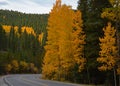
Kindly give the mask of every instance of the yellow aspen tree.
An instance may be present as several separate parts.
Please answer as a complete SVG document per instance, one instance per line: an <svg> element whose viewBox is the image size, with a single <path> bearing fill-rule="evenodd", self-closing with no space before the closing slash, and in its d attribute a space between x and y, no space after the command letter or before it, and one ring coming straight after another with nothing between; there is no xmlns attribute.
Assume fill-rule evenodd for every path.
<svg viewBox="0 0 120 86"><path fill-rule="evenodd" d="M50 16L48 20L47 33L48 33L46 46L45 47L45 52L46 50L45 56L43 61L43 65L42 72L43 78L50 79L54 79L55 75L58 71L59 63L58 61L59 57L59 47L58 43L59 35L58 37L59 33L58 32L60 24L59 26L60 14L59 10L61 9L61 0L57 0L53 7L53 8L50 13Z"/></svg>
<svg viewBox="0 0 120 86"><path fill-rule="evenodd" d="M78 67L79 70L77 71L81 72L84 68L84 67L86 60L84 56L84 52L85 38L86 36L82 28L83 26L82 15L80 11L79 11L75 12L75 14L73 20L73 38L74 36L73 41L73 45L74 59L76 63L77 65L78 63L79 69Z"/></svg>
<svg viewBox="0 0 120 86"><path fill-rule="evenodd" d="M120 75L120 67L118 65L117 74Z"/></svg>
<svg viewBox="0 0 120 86"><path fill-rule="evenodd" d="M11 64L12 68L12 72L15 73L19 70L19 65L17 60L12 60Z"/></svg>
<svg viewBox="0 0 120 86"><path fill-rule="evenodd" d="M101 50L99 52L100 57L98 58L97 59L98 62L101 63L101 66L98 67L99 70L102 71L112 70L114 67L116 63L117 52L116 39L115 35L116 31L114 28L114 27L111 26L111 23L108 23L108 26L105 28L103 28L104 33L104 37L99 39L100 41L100 46Z"/></svg>
<svg viewBox="0 0 120 86"><path fill-rule="evenodd" d="M60 73L61 80L69 80L73 72L72 73L74 66L74 62L75 64L73 56L73 52L72 45L73 47L72 43L73 37L72 31L73 29L72 25L73 27L73 20L74 12L71 8L70 6L62 5L60 12L61 13L60 24L59 29L60 27L59 32L59 36L60 34L59 41L59 46L60 62L60 66L61 64L60 69L60 71L61 75Z"/></svg>
<svg viewBox="0 0 120 86"><path fill-rule="evenodd" d="M20 61L19 66L19 71L24 73L25 72L27 71L28 67L28 63L27 63L24 61Z"/></svg>
<svg viewBox="0 0 120 86"><path fill-rule="evenodd" d="M82 58L82 56L77 58L77 57L74 57L76 53L77 52L81 53L78 50L82 48L80 44L85 44L84 40L85 36L83 36L84 33L81 28L82 21L79 20L81 20L81 16L80 12L77 12L75 13L70 6L65 5L61 5L61 0L56 0L56 4L54 4L53 8L50 13L50 16L48 20L48 25L47 29L48 33L47 42L45 48L46 51L45 56L43 62L43 66L42 70L43 78L59 80L69 80L71 79L73 74L74 64L75 64L77 60L77 63L79 64L79 70L82 70L84 65L85 59ZM77 49L72 47L76 47L75 45L76 40L79 40L79 43L77 43ZM78 47L79 47L81 48L78 49ZM77 59L76 61L75 58ZM76 27L76 31L75 29ZM74 31L74 33L72 32ZM74 39L74 43L73 41ZM76 52L74 52L75 50ZM74 27L74 30L73 29ZM76 38L77 37L79 38Z"/></svg>
<svg viewBox="0 0 120 86"><path fill-rule="evenodd" d="M21 28L23 33L25 31L28 33L26 34L31 34L35 36L36 36L36 35L33 28L32 27L28 27L24 26Z"/></svg>
<svg viewBox="0 0 120 86"><path fill-rule="evenodd" d="M43 31L42 33L38 35L38 39L41 44L41 46L43 41L44 35Z"/></svg>
<svg viewBox="0 0 120 86"><path fill-rule="evenodd" d="M2 26L6 33L9 33L11 28L11 26L3 25Z"/></svg>
<svg viewBox="0 0 120 86"><path fill-rule="evenodd" d="M33 28L31 27L24 26L20 29L22 30L22 34L25 30L27 33L27 34L31 34L35 36L36 36L36 34ZM10 33L11 27L13 26L6 25L2 25L2 26L6 33ZM14 26L14 30L17 35L18 33L18 26Z"/></svg>
<svg viewBox="0 0 120 86"><path fill-rule="evenodd" d="M12 68L11 64L6 64L5 67L5 72L8 73L10 72Z"/></svg>
<svg viewBox="0 0 120 86"><path fill-rule="evenodd" d="M114 21L114 26L116 29L116 40L117 44L116 45L118 49L117 56L117 64L116 64L118 68L117 70L118 74L120 75L120 35L119 30L120 16L120 0L109 0L110 4L111 2L111 7L107 8L104 9L102 14L101 15L102 18L106 18L112 21L113 23ZM120 77L119 75L119 77L120 79ZM120 82L119 81L119 83L120 83Z"/></svg>

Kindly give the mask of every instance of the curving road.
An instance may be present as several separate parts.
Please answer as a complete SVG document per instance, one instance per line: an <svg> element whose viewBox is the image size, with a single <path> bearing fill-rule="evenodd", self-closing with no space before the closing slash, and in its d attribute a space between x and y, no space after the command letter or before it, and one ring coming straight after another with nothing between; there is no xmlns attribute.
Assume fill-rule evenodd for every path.
<svg viewBox="0 0 120 86"><path fill-rule="evenodd" d="M0 86L7 86L7 85L4 81L4 77L0 77Z"/></svg>
<svg viewBox="0 0 120 86"><path fill-rule="evenodd" d="M83 85L75 84L67 83L55 81L46 80L40 79L41 75L39 74L21 74L23 75L18 74L16 75L8 75L2 78L0 78L0 82L1 80L0 84L0 86L5 86L6 86L8 85L5 85L5 83L3 83L3 80L5 82L9 85L8 86L86 86L88 85ZM2 84L2 85L1 84L2 83L4 84Z"/></svg>

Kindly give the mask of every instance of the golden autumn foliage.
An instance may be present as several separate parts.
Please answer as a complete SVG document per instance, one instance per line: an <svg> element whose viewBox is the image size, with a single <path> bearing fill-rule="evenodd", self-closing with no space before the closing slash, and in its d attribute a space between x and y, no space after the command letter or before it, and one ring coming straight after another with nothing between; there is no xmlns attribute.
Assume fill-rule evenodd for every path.
<svg viewBox="0 0 120 86"><path fill-rule="evenodd" d="M28 69L28 63L27 63L24 61L20 61L19 65L21 73L22 72L23 72Z"/></svg>
<svg viewBox="0 0 120 86"><path fill-rule="evenodd" d="M33 28L31 27L24 26L20 28L22 33L24 33L26 30L27 34L33 34L31 35L36 36L36 34ZM6 25L2 25L2 26L6 33L10 33L10 31L12 27L13 26ZM42 44L43 36L44 38L44 33L43 32L40 34L38 34L38 39L41 44ZM17 35L19 36L20 34L18 32L18 26L14 26L14 30Z"/></svg>
<svg viewBox="0 0 120 86"><path fill-rule="evenodd" d="M11 64L6 64L5 67L5 72L9 73L10 72L12 68Z"/></svg>
<svg viewBox="0 0 120 86"><path fill-rule="evenodd" d="M28 27L24 26L21 28L22 34L26 29L26 31L28 34L32 34L32 35L36 36L36 35L32 27ZM2 26L6 33L9 33L11 29L12 26L4 25ZM15 33L18 33L18 27L16 26L14 26Z"/></svg>
<svg viewBox="0 0 120 86"><path fill-rule="evenodd" d="M59 48L58 46L59 50L58 48L59 52L58 50L59 55L58 60L59 58L58 62L60 66L59 68L58 66L58 70L60 71L60 76L59 76L61 80L64 80L69 79L70 76L72 76L72 71L74 68L75 60L74 62L73 51L73 47L72 49L73 45L73 41L72 43L73 39L73 33L72 35L73 27L73 21L74 11L72 10L70 6L62 5L62 6L59 12L60 12L60 16L59 19L60 17L58 24L59 24L58 29L59 29L58 33L59 35L58 42Z"/></svg>
<svg viewBox="0 0 120 86"><path fill-rule="evenodd" d="M2 26L6 33L9 33L11 29L11 26L4 25Z"/></svg>
<svg viewBox="0 0 120 86"><path fill-rule="evenodd" d="M106 8L104 9L102 14L101 15L102 18L106 18L112 21L118 21L119 18L120 20L120 0L109 0L110 4L111 2L112 7Z"/></svg>
<svg viewBox="0 0 120 86"><path fill-rule="evenodd" d="M78 12L74 12L71 8L70 6L62 5L61 4L61 0L57 0L53 7L53 8L50 13L50 16L48 20L48 24L47 29L48 33L47 42L45 48L45 52L46 50L45 56L43 61L43 65L42 72L43 78L49 79L62 80L67 80L73 75L73 71L75 64L78 64L79 66L79 71L82 71L84 66L85 60L81 55L83 55L83 46L85 43L84 39L85 37L84 33L82 30L82 25L81 14L78 10ZM77 55L78 54L80 55Z"/></svg>
<svg viewBox="0 0 120 86"><path fill-rule="evenodd" d="M55 77L55 73L57 73L59 65L59 49L58 51L59 47L58 41L59 35L58 31L59 29L59 21L60 13L59 11L61 6L61 2L59 1L57 1L50 13L50 16L48 20L48 24L47 31L48 29L47 45L45 47L46 53L44 58L44 62L42 70L43 78L53 79Z"/></svg>
<svg viewBox="0 0 120 86"><path fill-rule="evenodd" d="M75 63L76 61L79 66L79 72L81 72L84 68L84 67L86 60L84 57L84 51L85 37L85 33L83 32L82 25L83 27L82 15L80 11L77 11L74 16L73 21L73 29L74 27L73 32L73 38L74 36L73 41L73 48Z"/></svg>
<svg viewBox="0 0 120 86"><path fill-rule="evenodd" d="M36 36L36 35L32 27L27 27L23 26L21 29L22 32L26 31L28 33L26 34L31 34L35 36Z"/></svg>
<svg viewBox="0 0 120 86"><path fill-rule="evenodd" d="M42 46L42 44L44 33L42 31L42 33L38 35L38 39L41 44Z"/></svg>
<svg viewBox="0 0 120 86"><path fill-rule="evenodd" d="M38 68L36 67L33 68L33 73L38 73Z"/></svg>
<svg viewBox="0 0 120 86"><path fill-rule="evenodd" d="M120 67L118 67L117 72L118 75L120 75Z"/></svg>
<svg viewBox="0 0 120 86"><path fill-rule="evenodd" d="M107 18L111 20L115 21L116 17L116 15L114 11L112 10L114 9L106 8L101 15L102 18Z"/></svg>
<svg viewBox="0 0 120 86"><path fill-rule="evenodd" d="M4 70L6 74L11 73L38 73L39 72L38 68L33 64L35 63L28 63L24 61L23 61L14 60L10 61L10 63L4 65Z"/></svg>
<svg viewBox="0 0 120 86"><path fill-rule="evenodd" d="M29 66L28 68L31 73L38 73L38 69L33 63L29 63L28 67Z"/></svg>
<svg viewBox="0 0 120 86"><path fill-rule="evenodd" d="M100 41L100 45L101 51L99 53L100 57L98 58L97 59L98 62L102 64L101 65L98 69L102 71L110 70L113 69L114 65L115 67L116 62L117 48L116 44L116 40L115 36L116 30L115 31L114 27L111 26L111 23L108 23L108 26L105 28L103 28L104 33L104 37L99 39Z"/></svg>
<svg viewBox="0 0 120 86"><path fill-rule="evenodd" d="M17 60L12 60L11 64L12 68L12 70L15 74L19 69L19 65Z"/></svg>

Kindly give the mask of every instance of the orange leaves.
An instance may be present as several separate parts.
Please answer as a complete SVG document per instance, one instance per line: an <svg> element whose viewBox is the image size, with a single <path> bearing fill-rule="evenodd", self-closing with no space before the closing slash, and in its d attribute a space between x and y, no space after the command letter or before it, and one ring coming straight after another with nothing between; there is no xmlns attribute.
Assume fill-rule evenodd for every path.
<svg viewBox="0 0 120 86"><path fill-rule="evenodd" d="M23 70L27 70L28 66L28 65L29 64L24 61L20 61L20 65L19 63L20 67L20 70L25 71Z"/></svg>
<svg viewBox="0 0 120 86"><path fill-rule="evenodd" d="M2 26L6 33L9 33L12 27L13 26L3 25ZM14 28L16 34L18 31L18 27L16 26Z"/></svg>
<svg viewBox="0 0 120 86"><path fill-rule="evenodd" d="M73 56L75 61L79 66L78 70L79 69L78 71L81 72L84 68L84 67L86 60L84 57L84 51L85 37L85 33L84 33L82 28L83 24L82 25L83 20L82 22L81 12L79 11L78 11L74 14L73 21Z"/></svg>
<svg viewBox="0 0 120 86"><path fill-rule="evenodd" d="M5 64L5 70L8 74L10 72L12 68L11 64L7 64L6 66Z"/></svg>
<svg viewBox="0 0 120 86"><path fill-rule="evenodd" d="M118 67L117 72L118 75L120 75L120 67Z"/></svg>
<svg viewBox="0 0 120 86"><path fill-rule="evenodd" d="M25 30L28 34L32 34L32 35L36 36L36 35L32 27L25 27L25 26L21 28L23 33Z"/></svg>
<svg viewBox="0 0 120 86"><path fill-rule="evenodd" d="M36 36L36 35L32 27L27 27L25 26L21 28L21 29L23 33L26 29L26 31L28 34L32 34L32 35ZM11 29L12 26L4 25L3 24L3 28L7 34L8 33L9 33ZM16 26L14 26L15 33L18 33L18 27Z"/></svg>
<svg viewBox="0 0 120 86"><path fill-rule="evenodd" d="M17 73L15 72L18 71L19 67L18 61L16 60L12 60L12 62L11 63L13 72Z"/></svg>
<svg viewBox="0 0 120 86"><path fill-rule="evenodd" d="M73 19L73 27L82 28L83 25L82 14L80 11L78 11L74 14ZM81 30L82 30L82 29L81 28Z"/></svg>
<svg viewBox="0 0 120 86"><path fill-rule="evenodd" d="M103 64L101 65L103 66L101 66L97 68L101 71L104 71L111 70L114 66L116 62L115 63L115 58L111 56L107 56L105 57L101 57L96 60L98 61Z"/></svg>
<svg viewBox="0 0 120 86"><path fill-rule="evenodd" d="M9 33L11 28L11 26L4 25L2 26L6 33Z"/></svg>
<svg viewBox="0 0 120 86"><path fill-rule="evenodd" d="M63 5L61 5L61 1L59 0L57 0L55 5L54 5L49 17L48 22L47 31L48 29L47 45L45 47L46 52L45 54L43 68L42 74L43 72L43 77L53 79L58 78L56 77L58 73L58 72L62 72L60 73L63 74L63 72L66 68L66 70L70 68L70 66L72 63L71 56L72 58L71 52L72 48L71 50L72 38L71 39L72 35L72 15L73 12L70 8L69 10L69 6Z"/></svg>
<svg viewBox="0 0 120 86"><path fill-rule="evenodd" d="M111 23L108 23L108 26L105 28L103 28L104 34L107 38L107 36L111 37L109 36L114 37L115 35L116 29L115 31L114 27L111 26Z"/></svg>
<svg viewBox="0 0 120 86"><path fill-rule="evenodd" d="M117 22L119 21L120 17L120 0L109 0L109 2L110 2L112 6L108 8L106 8L104 9L102 14L101 15L102 18L106 18L112 21Z"/></svg>
<svg viewBox="0 0 120 86"><path fill-rule="evenodd" d="M85 35L82 29L82 20L81 13L80 11L74 12L71 8L70 6L62 5L61 4L61 0L57 0L55 5L53 7L52 11L50 12L50 16L48 20L48 24L47 28L48 32L47 42L45 47L46 53L45 52L44 62L42 70L43 76L44 78L55 79L60 79L58 80L64 79L65 81L65 77L71 76L70 75L71 72L72 74L75 64L78 64L79 67L78 68L79 70L75 72L81 72L83 69L86 61L83 54L84 47L85 41L84 42L85 36ZM41 40L41 35L40 38ZM60 77L57 77L58 76Z"/></svg>
<svg viewBox="0 0 120 86"><path fill-rule="evenodd" d="M39 33L38 39L41 44L42 44L44 34L43 31L40 35Z"/></svg>
<svg viewBox="0 0 120 86"><path fill-rule="evenodd" d="M36 33L35 33L33 28L31 27L24 26L20 28L22 33L24 33L26 30L26 33L31 35L36 36ZM12 29L12 26L6 25L2 25L2 26L6 33L10 33L11 27ZM42 44L44 33L42 31L42 33L38 35L38 39L41 44ZM19 36L20 35L18 30L18 26L14 26L14 30L17 35Z"/></svg>
<svg viewBox="0 0 120 86"><path fill-rule="evenodd" d="M116 17L116 15L114 11L112 10L114 9L106 8L102 14L101 15L102 18L107 18L113 21L115 21Z"/></svg>
<svg viewBox="0 0 120 86"><path fill-rule="evenodd" d="M97 58L97 60L99 63L103 63L102 64L98 69L102 71L110 70L115 66L116 62L117 49L116 44L116 40L115 35L116 31L111 25L111 23L108 23L108 26L105 28L103 28L104 33L104 37L102 38L100 38L100 43L101 41L100 45L101 51L99 51L99 54L100 56L101 57Z"/></svg>
<svg viewBox="0 0 120 86"><path fill-rule="evenodd" d="M108 69L107 65L102 64L104 65L97 68L101 71L107 71L108 70L107 67Z"/></svg>

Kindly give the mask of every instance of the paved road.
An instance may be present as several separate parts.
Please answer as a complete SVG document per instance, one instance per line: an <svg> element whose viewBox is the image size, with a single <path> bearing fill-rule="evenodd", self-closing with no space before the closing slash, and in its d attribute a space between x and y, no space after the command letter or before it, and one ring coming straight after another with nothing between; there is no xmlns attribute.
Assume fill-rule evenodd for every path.
<svg viewBox="0 0 120 86"><path fill-rule="evenodd" d="M7 86L7 85L4 81L4 77L0 77L0 86Z"/></svg>
<svg viewBox="0 0 120 86"><path fill-rule="evenodd" d="M41 75L37 74L26 74L18 75L20 74L16 75L8 75L4 77L4 79L9 85L10 86L88 86L86 85L80 85L76 84L66 83L54 81L40 79ZM0 86L4 86L5 85L0 85Z"/></svg>

